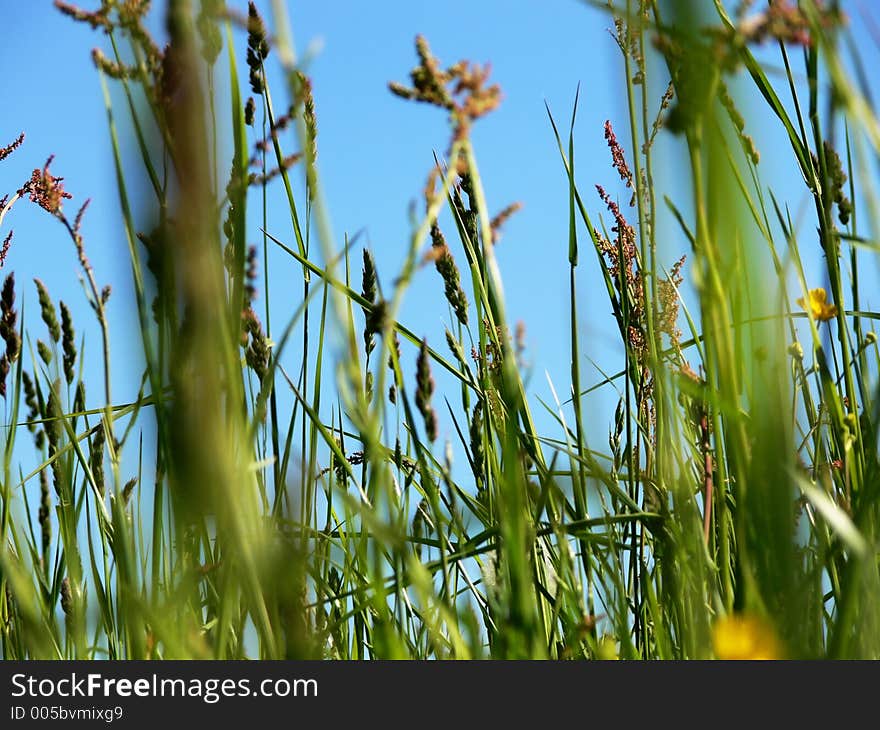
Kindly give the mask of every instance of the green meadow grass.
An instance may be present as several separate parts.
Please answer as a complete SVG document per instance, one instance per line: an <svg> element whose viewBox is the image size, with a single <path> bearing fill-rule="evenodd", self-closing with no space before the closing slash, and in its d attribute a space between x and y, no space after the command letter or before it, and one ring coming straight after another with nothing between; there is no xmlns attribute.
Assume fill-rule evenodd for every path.
<svg viewBox="0 0 880 730"><path fill-rule="evenodd" d="M4 658L551 658L555 659L876 658L880 655L878 544L878 314L861 308L860 267L874 266L880 127L849 31L834 2L743 4L625 0L603 3L620 50L626 114L605 126L609 167L587 174L576 165L576 101L570 110L548 110L547 134L558 143L559 174L567 183L568 242L571 382L550 384L555 403L533 398L518 356L522 335L510 321L493 244L513 209L489 211L470 128L499 104L499 90L478 65L439 62L420 35L413 72L391 82L389 91L449 119L450 137L441 140L400 269L380 277L371 254L356 240L334 238L320 183L318 121L309 78L298 68L283 1L274 0L271 24L219 0L170 0L165 21L170 44L162 49L144 28L150 2L102 0L97 11L55 2L85 37L90 27L106 33L113 53L93 55L104 94L135 302L115 301L98 283L64 189L47 165L0 203L0 227L12 206L35 202L56 219L79 261L104 368L85 373L70 311L38 284L42 326L24 331L15 298L26 277L5 279L0 304L6 414L0 499L0 651ZM596 262L621 344L620 366L597 385L579 331L585 260ZM742 111L745 104L782 134L799 175L792 183L810 202L807 221L795 221L787 200L768 187ZM143 355L130 377L142 383L135 403L114 400L108 306L136 307ZM407 328L406 294L415 274L428 265L443 279L447 330L424 333ZM259 268L271 248L284 252L296 277L289 311L269 310L270 276ZM675 201L655 182L655 141L674 135L683 152ZM290 209L284 236L265 226L269 198ZM657 240L662 221L673 221L682 250L672 258ZM614 412L596 412L587 396L600 388L618 393ZM285 85L270 89L264 70L279 63ZM441 417L457 436L450 444L436 438ZM25 472L20 454L35 447L37 469ZM820 249L823 271L818 281L809 265ZM149 201L133 199L144 178Z"/></svg>

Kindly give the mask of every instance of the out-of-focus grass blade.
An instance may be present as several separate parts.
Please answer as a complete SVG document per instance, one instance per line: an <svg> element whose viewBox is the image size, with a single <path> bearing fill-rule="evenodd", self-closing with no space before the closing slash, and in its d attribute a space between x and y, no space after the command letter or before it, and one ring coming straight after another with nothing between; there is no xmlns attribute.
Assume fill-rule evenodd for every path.
<svg viewBox="0 0 880 730"><path fill-rule="evenodd" d="M861 557L867 554L868 544L848 515L823 491L796 473L794 477L798 486L803 494L828 524L834 532L856 556Z"/></svg>

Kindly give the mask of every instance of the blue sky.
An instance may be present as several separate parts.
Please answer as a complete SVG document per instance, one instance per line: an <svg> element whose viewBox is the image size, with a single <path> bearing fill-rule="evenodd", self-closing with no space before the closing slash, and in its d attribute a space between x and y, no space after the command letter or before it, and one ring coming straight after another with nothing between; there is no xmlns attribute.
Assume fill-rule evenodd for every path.
<svg viewBox="0 0 880 730"><path fill-rule="evenodd" d="M541 2L482 2L440 11L434 3L288 2L298 52L313 55L308 70L314 81L319 128L319 163L336 235L359 232L374 253L387 288L403 261L409 238L409 206L418 199L435 152L443 153L449 138L446 121L438 111L404 102L387 92L388 80L406 81L416 59L412 40L423 32L443 62L463 58L492 63L493 77L505 91L500 110L475 126L474 139L491 209L497 210L518 199L525 207L509 223L497 251L509 297L509 317L527 323L529 359L538 374L547 366L564 378L567 373L567 186L544 106L545 99L565 126L578 82L582 84L579 123L579 168L594 170L598 181L608 184L614 180L601 131L606 117L622 117L624 106L618 88L622 75L607 15L572 0ZM6 112L0 118L0 139L10 141L24 130L26 144L0 167L0 189L14 191L49 154L56 155L52 168L75 198L66 205L71 213L86 196L93 199L83 227L87 248L99 282L113 284L111 307L116 400L129 400L136 393L137 377L125 365L138 358L139 342L130 301L131 283L100 83L89 54L94 45L106 47L106 38L60 15L49 0L39 0L5 13L4 66L12 69L5 84ZM81 330L87 322L87 362L98 363L98 332L79 285L76 256L60 225L33 206L19 204L7 217L3 229L15 228L15 239L5 268L16 271L20 296L31 306L26 319L39 327L31 277L40 276L54 295L70 303ZM404 306L404 320L417 332L429 334L439 347L448 313L442 302L442 282L431 266L420 271ZM268 228L282 240L292 240L281 187L272 187ZM268 264L279 291L298 276L297 267L275 251ZM606 318L608 305L596 298L602 312L591 311L584 328ZM238 57L244 56L245 37L236 33ZM271 26L271 10L267 2L258 4ZM91 382L94 398L100 394L98 378ZM585 279L583 296L598 278ZM467 13L467 31L457 14ZM543 375L537 387L547 395ZM254 218L253 242L259 237Z"/></svg>
<svg viewBox="0 0 880 730"><path fill-rule="evenodd" d="M550 401L544 370L551 374L561 397L567 397L569 357L567 184L543 103L548 102L562 128L566 128L577 84L582 84L576 130L578 183L592 215L604 213L592 186L598 182L623 199L603 137L603 122L611 118L628 153L622 63L605 13L577 0L488 0L473 3L377 2L297 2L287 2L299 52L310 54L319 128L319 165L336 235L361 233L374 254L387 290L403 262L409 239L409 206L419 199L435 151L442 154L449 138L446 120L436 110L404 102L387 92L388 80L406 81L415 61L413 38L425 33L436 55L446 64L462 58L492 63L494 80L501 84L505 98L499 110L476 125L473 136L490 208L495 212L514 200L525 206L509 223L496 250L505 283L511 324L522 319L526 326L532 393ZM0 144L26 132L26 145L0 166L0 191L14 191L49 154L57 155L52 168L75 198L67 204L72 212L86 196L93 199L82 230L99 283L113 284L111 304L115 400L126 403L136 394L140 345L132 306L130 275L101 90L89 53L106 39L58 14L49 0L34 0L5 10L3 32L4 112L0 118ZM31 277L40 276L54 295L71 303L80 332L85 324L87 367L98 367L99 334L79 286L76 256L61 227L34 206L18 204L3 224L17 233L5 268L15 270L31 327L39 326ZM607 298L584 235L579 276L584 384L601 378L586 357L614 373L622 362ZM440 278L431 266L420 270L404 304L402 321L443 350L443 326L448 320ZM775 119L747 112L747 132L753 133L762 152L762 182L788 192L796 172ZM295 308L301 270L276 250L269 257L276 323ZM677 174L680 144L663 133L658 144L657 180L685 210L688 191ZM659 221L661 262L670 267L688 247L667 216ZM269 230L281 240L292 241L282 189L270 187ZM601 449L616 397L605 388L594 399L598 411L594 436ZM99 405L100 381L96 369L90 380L90 405ZM240 60L244 56L245 38L239 31L235 36ZM257 3L271 27L269 1ZM790 201L795 211L804 198L799 190ZM249 238L259 241L256 217ZM448 423L441 436L455 437ZM116 93L119 117L126 116ZM276 98L284 85L274 82ZM245 2L229 3L244 10Z"/></svg>

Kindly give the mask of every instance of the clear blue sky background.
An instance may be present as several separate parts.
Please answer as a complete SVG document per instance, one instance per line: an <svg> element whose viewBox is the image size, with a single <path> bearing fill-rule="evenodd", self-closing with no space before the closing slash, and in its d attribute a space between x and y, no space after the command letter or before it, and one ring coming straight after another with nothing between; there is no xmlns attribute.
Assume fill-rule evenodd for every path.
<svg viewBox="0 0 880 730"><path fill-rule="evenodd" d="M493 64L493 78L504 87L505 99L498 112L476 125L474 137L491 209L497 210L518 199L525 208L509 222L497 251L509 296L510 318L527 323L529 359L538 375L549 367L564 384L567 374L567 204L566 181L544 107L545 99L565 127L578 82L582 83L579 123L579 165L585 185L600 182L615 187L601 128L606 117L623 119L622 74L607 15L572 0L540 2L482 2L445 10L433 3L288 2L298 51L318 50L308 69L314 81L319 128L319 163L337 237L360 230L374 253L386 288L398 271L409 243L409 204L418 200L435 152L445 151L449 130L441 112L401 101L387 91L388 80L406 81L416 59L412 40L423 32L444 63L464 58ZM88 251L100 283L112 283L113 346L116 400L127 401L136 393L137 373L125 364L138 359L139 343L132 307L130 275L100 84L89 54L93 46L107 47L105 37L60 15L49 0L39 0L5 12L3 64L7 70L0 138L4 143L25 130L27 143L0 167L0 190L14 191L49 154L56 154L52 168L75 198L66 204L71 212L86 196L93 199L83 227ZM6 268L15 270L29 311L28 320L39 327L32 276L43 278L53 296L64 298L73 308L80 328L88 322L87 361L98 367L98 333L78 283L76 256L61 227L34 206L18 204L3 225L16 231ZM405 304L404 321L442 347L442 322L448 318L440 278L431 266L420 272ZM613 343L607 302L587 295L600 279L584 274L585 333L602 332ZM271 255L269 265L278 293L290 294L289 282L299 280L299 267L282 255ZM273 187L269 227L281 240L292 241L282 188ZM245 37L236 33L239 59L244 57ZM270 25L272 16L268 1L259 6ZM99 379L92 377L90 394L99 397ZM278 313L293 310L277 297ZM259 241L256 216L250 238ZM547 397L543 374L536 386ZM585 272L592 267L591 257L583 256ZM126 112L120 102L117 114L121 122Z"/></svg>
<svg viewBox="0 0 880 730"><path fill-rule="evenodd" d="M567 397L569 358L567 230L567 183L544 107L545 99L565 129L577 84L582 88L576 132L578 183L594 217L605 212L592 187L600 182L625 202L603 138L603 121L611 118L628 153L622 65L606 14L577 0L518 0L444 4L393 0L371 3L357 1L317 2L291 0L288 5L299 52L316 49L309 71L314 81L319 129L319 164L336 235L360 231L374 252L384 284L389 287L403 260L409 240L409 205L418 201L434 150L442 154L449 138L446 122L438 111L400 101L387 92L388 80L406 81L415 61L413 36L423 32L444 64L463 58L492 62L493 76L506 93L501 109L475 126L474 139L491 210L495 211L518 199L526 207L508 223L497 252L504 279L511 321L524 320L527 331L527 361L533 366L532 393L551 400L543 371L550 371L561 397ZM26 145L0 166L0 192L13 192L49 154L57 155L52 168L75 198L67 204L71 211L87 196L93 199L82 230L99 282L113 284L112 314L115 400L130 401L136 393L139 372L129 366L140 358L140 343L132 306L130 275L100 85L89 55L93 46L106 46L105 37L60 15L49 0L34 0L5 7L2 26L4 86L0 141L3 145L25 130ZM5 268L16 271L32 328L40 326L31 277L41 276L53 294L71 303L80 329L87 328L87 367L99 368L99 334L78 284L76 256L60 225L33 206L19 204L3 224L17 233ZM593 257L584 236L579 274L581 306L579 325L585 354L613 373L622 362L610 310ZM803 198L791 156L775 122L762 111L758 117L747 114L747 132L754 134L762 155L763 184L777 186L796 211ZM443 350L443 324L448 318L439 275L428 266L420 271L404 305L403 321ZM270 258L277 324L295 307L300 290L300 268L276 251ZM664 134L658 148L658 182L686 211L688 190L677 181L679 144ZM662 263L668 267L687 250L687 243L666 217L659 222ZM273 186L268 229L284 241L293 241L282 190ZM606 388L596 397L595 436L601 449L616 397ZM100 379L93 368L89 405L99 405ZM602 378L586 359L582 367L587 385ZM273 21L268 1L257 3L271 27ZM244 58L245 37L236 33L238 59ZM260 240L254 217L250 240ZM663 89L663 78L655 89L658 102ZM442 437L455 438L446 423ZM157 20L164 3L155 1ZM245 2L229 2L242 10Z"/></svg>

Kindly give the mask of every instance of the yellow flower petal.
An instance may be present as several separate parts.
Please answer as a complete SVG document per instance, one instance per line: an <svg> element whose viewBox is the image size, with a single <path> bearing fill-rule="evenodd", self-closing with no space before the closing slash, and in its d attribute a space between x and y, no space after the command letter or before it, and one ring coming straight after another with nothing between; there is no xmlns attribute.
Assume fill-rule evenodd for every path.
<svg viewBox="0 0 880 730"><path fill-rule="evenodd" d="M796 299L797 303L809 313L813 319L820 321L827 321L837 316L838 310L836 305L827 302L827 292L823 287L810 289L808 299L802 298Z"/></svg>
<svg viewBox="0 0 880 730"><path fill-rule="evenodd" d="M760 617L749 615L732 615L718 619L713 628L713 644L716 657L722 660L774 660L782 658L779 643L771 626Z"/></svg>

